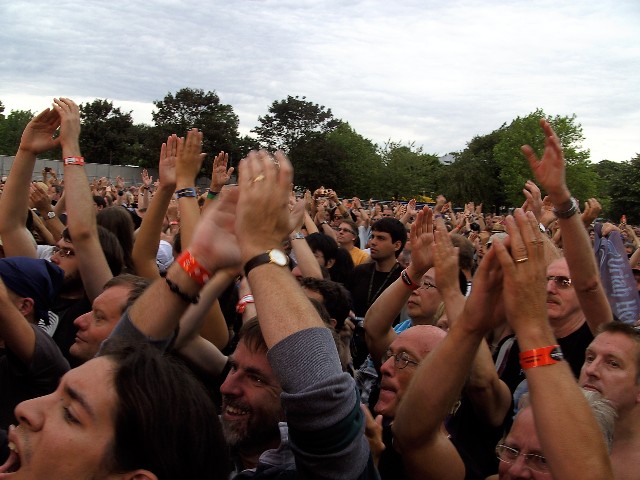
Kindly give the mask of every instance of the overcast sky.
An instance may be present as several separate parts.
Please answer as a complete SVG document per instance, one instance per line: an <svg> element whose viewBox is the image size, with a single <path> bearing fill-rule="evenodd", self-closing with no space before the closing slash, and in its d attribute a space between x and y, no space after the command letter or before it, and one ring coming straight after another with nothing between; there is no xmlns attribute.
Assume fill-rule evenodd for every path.
<svg viewBox="0 0 640 480"><path fill-rule="evenodd" d="M335 116L348 122L360 134L381 145L387 140L412 142L437 156L464 149L473 136L486 134L541 107L548 115L577 115L592 160L630 160L640 149L640 0L563 1L513 0L294 0L204 0L189 3L176 0L112 1L86 0L4 0L0 2L0 99L7 109L43 110L54 96L68 96L80 103L103 97L133 114L135 122L151 123L152 101L185 87L213 90L239 114L241 133L248 134L273 101L297 94L332 109Z"/></svg>

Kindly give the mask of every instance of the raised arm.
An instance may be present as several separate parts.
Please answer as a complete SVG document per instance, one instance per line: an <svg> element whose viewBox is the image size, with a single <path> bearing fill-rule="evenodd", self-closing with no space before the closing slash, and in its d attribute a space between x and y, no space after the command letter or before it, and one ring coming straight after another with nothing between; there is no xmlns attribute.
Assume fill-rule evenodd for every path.
<svg viewBox="0 0 640 480"><path fill-rule="evenodd" d="M228 159L229 155L222 150L214 159L212 169L211 181L207 197L205 201L204 208L207 208L209 205L221 191L224 186L228 183L234 170L233 166L228 168Z"/></svg>
<svg viewBox="0 0 640 480"><path fill-rule="evenodd" d="M520 349L520 358L528 383L537 434L542 450L541 454L546 458L554 480L576 479L576 465L580 465L580 479L606 480L613 478L610 461L602 435L585 398L582 394L567 363L558 359L550 350L557 343L547 319L546 308L546 263L544 259L544 250L537 222L532 215L523 215L521 211L516 211L516 224L510 219L507 224L510 243L510 251L500 242L495 242L493 248L503 271L503 291L506 316L516 335Z"/></svg>
<svg viewBox="0 0 640 480"><path fill-rule="evenodd" d="M62 233L65 227L64 226L56 214L47 193L40 188L36 184L32 184L30 188L29 197L31 203L38 211L46 228L52 235L54 242L56 242L62 238Z"/></svg>
<svg viewBox="0 0 640 480"><path fill-rule="evenodd" d="M24 256L36 258L36 249L25 226L28 211L29 189L37 155L57 147L60 140L52 137L60 125L60 116L54 108L50 108L43 111L29 122L23 132L19 148L6 181L0 201L0 234L6 256Z"/></svg>
<svg viewBox="0 0 640 480"><path fill-rule="evenodd" d="M89 185L84 168L84 160L81 156L79 144L80 124L80 114L78 106L71 100L66 98L54 99L54 106L61 119L60 140L64 161L64 174L68 217L67 224L78 262L80 273L86 294L91 302L102 293L104 284L113 276L102 249L98 236L95 210Z"/></svg>
<svg viewBox="0 0 640 480"><path fill-rule="evenodd" d="M239 184L240 196L236 228L243 261L254 299L262 334L269 349L268 358L283 388L281 399L287 418L290 439L296 458L296 468L300 478L358 478L365 470L370 459L369 447L364 436L364 423L353 378L343 372L333 337L287 267L264 259L265 252L280 248L282 239L290 232L288 196L294 170L287 158L279 151L275 156L278 164L264 151L250 153L239 165ZM293 209L305 207L299 202Z"/></svg>
<svg viewBox="0 0 640 480"><path fill-rule="evenodd" d="M160 277L156 261L157 252L162 230L163 220L176 186L175 168L178 146L183 140L174 134L168 137L167 142L162 145L160 154L159 167L159 186L142 221L134 243L132 255L133 261L137 274L146 278L154 279Z"/></svg>
<svg viewBox="0 0 640 480"><path fill-rule="evenodd" d="M590 239L578 213L579 204L572 197L565 180L565 161L561 144L559 139L548 122L541 118L540 123L545 136L545 146L543 155L539 160L531 147L527 145L521 147L537 180L547 192L554 207L562 235L565 256L571 273L572 281L581 307L591 331L595 336L599 326L613 320L613 315L602 284Z"/></svg>
<svg viewBox="0 0 640 480"><path fill-rule="evenodd" d="M393 322L408 300L413 290L421 285L423 276L433 264L432 244L434 240L433 233L432 211L426 207L417 214L416 219L411 227L409 238L411 243L411 261L405 272L412 283L412 286L406 284L402 276L395 281L386 289L380 295L366 312L364 324L367 346L374 362L378 364L383 355L397 335L393 328Z"/></svg>
<svg viewBox="0 0 640 480"><path fill-rule="evenodd" d="M506 384L499 379L488 344L484 338L477 343L475 356L470 364L455 365L468 373L468 378L465 386L465 390L473 406L476 413L485 423L496 427L502 425L511 403L511 394ZM458 274L459 270L458 253L454 247L448 234L443 220L439 217L436 221L437 231L434 251L437 285L445 305L445 309L451 325L460 322L466 322L465 297L460 291ZM492 310L493 305L474 305L474 313L488 316ZM494 319L494 324L499 323L499 319ZM491 316L485 322L491 320Z"/></svg>
<svg viewBox="0 0 640 480"><path fill-rule="evenodd" d="M470 368L486 332L491 328L500 293L500 270L491 249L483 260L476 274L472 291L460 318L453 322L448 334L420 364L398 408L393 426L394 440L402 453L405 466L413 479L432 478L451 480L464 479L464 466L457 451L444 432L442 425L454 404L458 400ZM445 230L440 229L436 234L436 243L447 241L448 235ZM448 248L443 248L435 255L446 255Z"/></svg>

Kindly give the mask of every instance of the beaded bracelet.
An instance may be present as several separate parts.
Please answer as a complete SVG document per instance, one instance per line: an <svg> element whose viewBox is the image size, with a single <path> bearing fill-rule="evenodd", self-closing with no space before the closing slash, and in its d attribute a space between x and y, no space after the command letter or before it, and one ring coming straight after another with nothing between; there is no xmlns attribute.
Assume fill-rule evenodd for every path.
<svg viewBox="0 0 640 480"><path fill-rule="evenodd" d="M174 293L184 301L193 304L197 304L199 300L199 294L194 295L196 296L191 296L180 290L179 286L175 283L170 280L169 278L165 277L165 281L167 284L170 290Z"/></svg>

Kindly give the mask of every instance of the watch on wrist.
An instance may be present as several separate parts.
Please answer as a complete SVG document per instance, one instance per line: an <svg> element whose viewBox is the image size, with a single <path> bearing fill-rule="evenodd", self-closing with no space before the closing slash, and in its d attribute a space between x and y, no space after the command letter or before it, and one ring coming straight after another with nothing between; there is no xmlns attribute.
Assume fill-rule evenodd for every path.
<svg viewBox="0 0 640 480"><path fill-rule="evenodd" d="M264 253L257 255L246 262L244 269L246 277L251 270L261 265L268 264L274 264L283 267L289 266L289 258L283 251L276 249L271 249Z"/></svg>
<svg viewBox="0 0 640 480"><path fill-rule="evenodd" d="M560 210L554 207L553 212L556 217L563 219L567 219L571 217L579 211L579 205L577 200L573 196L570 199L570 205L568 208Z"/></svg>
<svg viewBox="0 0 640 480"><path fill-rule="evenodd" d="M47 219L52 219L56 217L56 215L54 211L48 211L46 215Z"/></svg>

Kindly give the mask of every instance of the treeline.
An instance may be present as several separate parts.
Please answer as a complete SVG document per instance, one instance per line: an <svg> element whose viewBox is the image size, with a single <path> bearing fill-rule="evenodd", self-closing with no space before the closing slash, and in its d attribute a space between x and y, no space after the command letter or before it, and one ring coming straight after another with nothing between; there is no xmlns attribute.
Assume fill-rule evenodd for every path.
<svg viewBox="0 0 640 480"><path fill-rule="evenodd" d="M110 101L98 99L80 106L82 119L81 147L84 155L91 162L118 165L156 166L161 143L172 133L183 133L194 126L204 132L203 150L209 154L203 165L202 175L210 175L213 157L221 150L229 152L233 166L253 148L285 149L295 168L295 183L298 187L314 189L321 185L333 188L342 196L383 199L403 199L416 198L427 201L442 193L458 205L471 201L484 204L486 211L522 205L522 189L530 174L529 166L520 152L520 145L529 144L540 152L544 149L537 122L546 116L561 139L567 163L567 184L581 202L594 196L600 200L607 216L616 221L625 213L630 222L640 223L640 155L623 162L603 161L597 164L591 163L588 150L582 150L583 133L574 116L547 117L541 109L517 118L490 133L472 138L463 151L451 152L452 164L441 164L438 156L424 151L424 147L390 141L383 145L378 145L360 135L344 120L335 118L330 109L296 96L273 102L252 132L255 136L241 136L238 130L239 120L231 105L223 104L216 92L184 88L154 102L153 125L134 124L130 112L124 112ZM14 110L6 115L0 101L0 154L14 155L18 147L22 130L35 113L30 111ZM60 158L60 152L48 152L43 158Z"/></svg>

